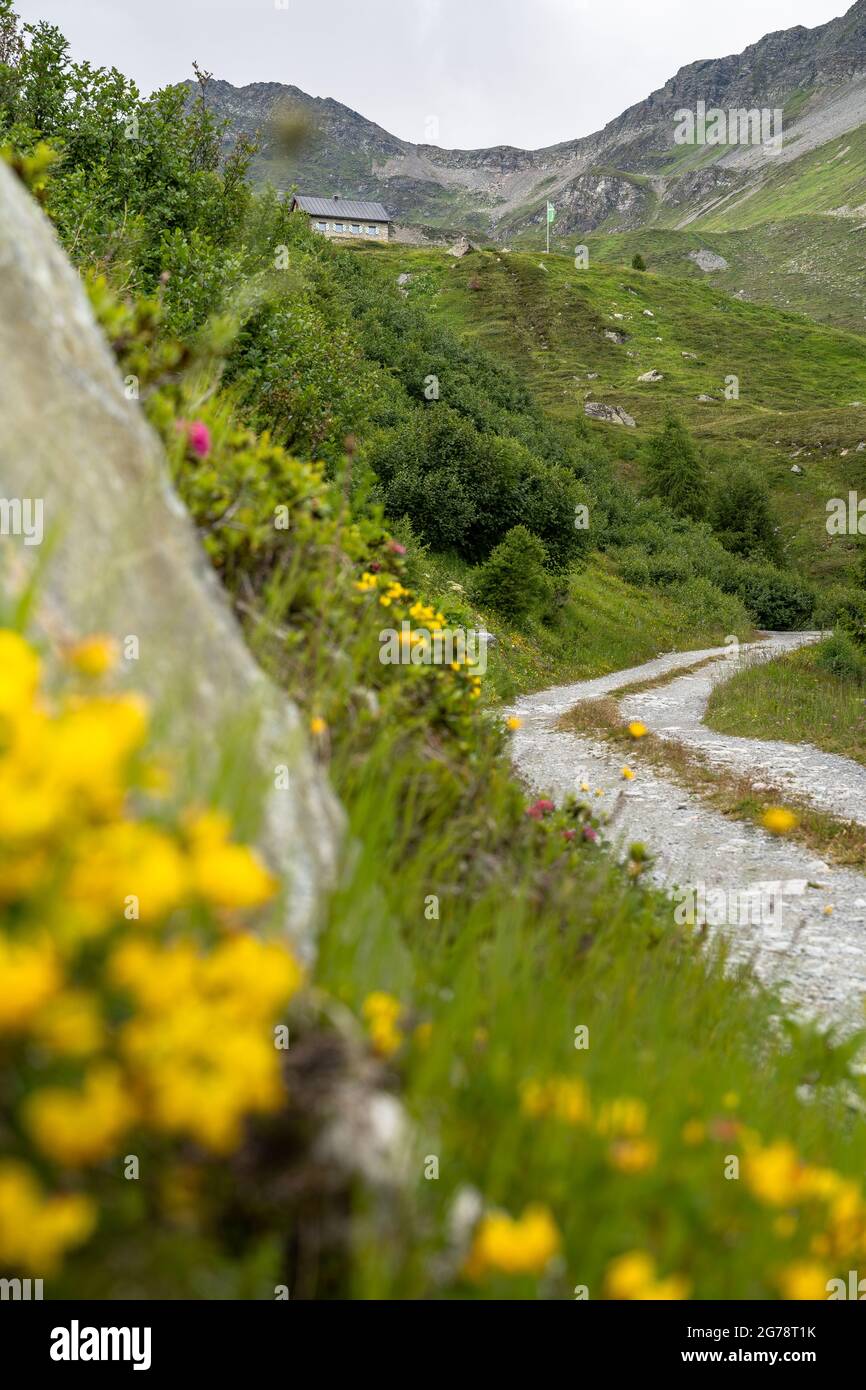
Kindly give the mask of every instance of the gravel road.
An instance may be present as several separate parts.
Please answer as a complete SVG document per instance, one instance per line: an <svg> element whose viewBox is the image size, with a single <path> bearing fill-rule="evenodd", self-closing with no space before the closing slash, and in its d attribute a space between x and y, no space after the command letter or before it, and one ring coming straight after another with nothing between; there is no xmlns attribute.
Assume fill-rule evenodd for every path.
<svg viewBox="0 0 866 1390"><path fill-rule="evenodd" d="M559 718L580 701L610 695L626 686L717 657L711 665L619 703L624 718L639 718L658 736L690 746L714 763L785 788L845 817L866 822L866 767L805 745L727 737L707 729L700 723L713 685L732 676L744 661L766 660L818 638L816 633L776 634L742 647L734 658L727 647L668 654L635 668L522 697L506 712L523 720L512 740L512 757L518 773L533 790L561 799L585 782L604 791L597 804L612 815L607 836L621 846L640 838L656 857L654 882L672 892L688 889L707 903L710 926L727 934L733 959L752 959L758 977L779 988L790 1009L850 1028L861 1025L866 994L866 878L860 872L834 867L796 843L726 817L657 771L640 768L631 783L621 779L622 753L600 742L556 729Z"/></svg>

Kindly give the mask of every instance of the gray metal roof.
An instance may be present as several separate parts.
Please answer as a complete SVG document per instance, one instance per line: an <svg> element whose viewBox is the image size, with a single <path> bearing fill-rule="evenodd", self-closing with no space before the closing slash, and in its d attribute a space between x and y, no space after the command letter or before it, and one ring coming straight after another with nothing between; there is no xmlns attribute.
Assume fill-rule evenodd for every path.
<svg viewBox="0 0 866 1390"><path fill-rule="evenodd" d="M337 218L388 222L392 219L382 204L378 202L345 199L341 197L315 197L295 194L294 203L304 211L312 215L333 217Z"/></svg>

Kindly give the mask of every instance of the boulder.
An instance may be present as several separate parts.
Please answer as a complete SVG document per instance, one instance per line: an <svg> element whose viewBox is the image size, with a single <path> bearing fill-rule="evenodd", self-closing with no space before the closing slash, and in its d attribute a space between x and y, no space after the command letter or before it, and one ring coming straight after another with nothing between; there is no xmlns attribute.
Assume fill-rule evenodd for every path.
<svg viewBox="0 0 866 1390"><path fill-rule="evenodd" d="M251 805L261 806L260 848L287 883L285 925L302 955L311 956L320 905L336 866L343 814L310 752L299 712L269 681L253 659L221 587L200 546L189 517L171 485L162 447L136 402L127 399L113 356L92 314L83 287L41 211L9 168L0 160L0 497L42 500L45 548L12 536L4 540L4 588L14 588L39 575L34 627L54 642L97 631L138 640L138 658L122 660L119 683L144 692L153 703L157 746L172 756L184 801L208 798L220 771L220 751L229 739L235 767L242 768Z"/></svg>
<svg viewBox="0 0 866 1390"><path fill-rule="evenodd" d="M584 405L584 413L589 417L602 422L623 425L630 428L635 428L636 422L632 417L620 407L598 402L586 401Z"/></svg>
<svg viewBox="0 0 866 1390"><path fill-rule="evenodd" d="M449 249L449 254L457 258L461 258L477 249L471 242L466 235L462 235Z"/></svg>
<svg viewBox="0 0 866 1390"><path fill-rule="evenodd" d="M651 369L640 375L637 379L639 383L656 383L662 381L664 378L662 373L655 369Z"/></svg>
<svg viewBox="0 0 866 1390"><path fill-rule="evenodd" d="M688 259L692 260L703 272L720 271L728 269L728 261L722 256L705 248L701 248L688 253Z"/></svg>

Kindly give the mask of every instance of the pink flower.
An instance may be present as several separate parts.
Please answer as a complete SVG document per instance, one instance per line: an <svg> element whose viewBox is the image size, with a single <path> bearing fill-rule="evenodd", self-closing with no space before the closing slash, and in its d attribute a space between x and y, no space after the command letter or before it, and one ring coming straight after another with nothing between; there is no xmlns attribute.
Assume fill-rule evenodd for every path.
<svg viewBox="0 0 866 1390"><path fill-rule="evenodd" d="M380 562L376 561L372 561L368 566L369 572L373 573L377 573L382 570L382 566Z"/></svg>
<svg viewBox="0 0 866 1390"><path fill-rule="evenodd" d="M598 841L598 834L595 829L588 827L583 827L583 838L588 841L595 843Z"/></svg>
<svg viewBox="0 0 866 1390"><path fill-rule="evenodd" d="M205 458L211 450L211 435L208 426L201 421L196 421L187 424L187 439L190 449L200 458Z"/></svg>
<svg viewBox="0 0 866 1390"><path fill-rule="evenodd" d="M567 841L571 841L575 839L576 833L575 829L567 828L562 831L563 838Z"/></svg>
<svg viewBox="0 0 866 1390"><path fill-rule="evenodd" d="M387 549L392 553L399 556L405 556L407 548L397 541L392 539L388 541Z"/></svg>
<svg viewBox="0 0 866 1390"><path fill-rule="evenodd" d="M555 807L552 801L545 799L540 799L531 806L527 808L526 813L529 817L537 820L541 819L546 815L554 811Z"/></svg>

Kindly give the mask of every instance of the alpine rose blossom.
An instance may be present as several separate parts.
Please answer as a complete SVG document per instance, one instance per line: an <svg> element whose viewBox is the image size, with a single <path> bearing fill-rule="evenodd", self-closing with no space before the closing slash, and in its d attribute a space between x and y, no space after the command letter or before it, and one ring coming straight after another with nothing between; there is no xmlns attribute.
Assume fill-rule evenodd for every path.
<svg viewBox="0 0 866 1390"><path fill-rule="evenodd" d="M211 450L211 435L208 426L201 421L195 421L187 424L187 441L192 452L199 458L206 458Z"/></svg>

